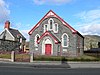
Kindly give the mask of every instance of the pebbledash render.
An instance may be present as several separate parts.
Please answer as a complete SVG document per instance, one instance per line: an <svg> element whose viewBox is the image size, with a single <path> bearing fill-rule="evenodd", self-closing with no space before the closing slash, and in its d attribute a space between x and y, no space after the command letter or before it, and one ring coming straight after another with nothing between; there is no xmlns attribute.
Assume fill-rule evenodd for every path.
<svg viewBox="0 0 100 75"><path fill-rule="evenodd" d="M77 31L73 28L60 17L55 13L51 10L35 25L29 32L30 38L29 48L31 53L34 53L34 55L39 55L54 56L67 56L71 57L75 56L79 56L83 54L84 42L84 37Z"/></svg>

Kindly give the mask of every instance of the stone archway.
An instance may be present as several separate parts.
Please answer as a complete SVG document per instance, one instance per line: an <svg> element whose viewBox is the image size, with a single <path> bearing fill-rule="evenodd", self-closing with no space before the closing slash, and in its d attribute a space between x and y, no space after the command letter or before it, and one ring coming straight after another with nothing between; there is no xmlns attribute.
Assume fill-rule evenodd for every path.
<svg viewBox="0 0 100 75"><path fill-rule="evenodd" d="M53 53L53 45L52 40L48 37L49 38L45 38L42 43L42 55L52 55Z"/></svg>

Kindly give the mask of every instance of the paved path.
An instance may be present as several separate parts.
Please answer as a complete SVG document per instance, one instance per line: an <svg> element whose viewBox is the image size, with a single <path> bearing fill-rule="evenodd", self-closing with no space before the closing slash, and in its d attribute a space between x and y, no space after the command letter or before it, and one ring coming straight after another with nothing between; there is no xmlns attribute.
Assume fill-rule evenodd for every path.
<svg viewBox="0 0 100 75"><path fill-rule="evenodd" d="M14 66L17 65L17 66L21 66L28 67L26 66L30 67L43 68L43 67L46 68L46 67L49 68L100 68L100 62L70 62L62 63L59 61L35 61L31 63L29 62L12 62L8 61L10 62L0 61L0 66L4 65L5 66L7 64Z"/></svg>
<svg viewBox="0 0 100 75"><path fill-rule="evenodd" d="M67 65L68 63L70 67L73 68L100 68L100 62L68 62Z"/></svg>

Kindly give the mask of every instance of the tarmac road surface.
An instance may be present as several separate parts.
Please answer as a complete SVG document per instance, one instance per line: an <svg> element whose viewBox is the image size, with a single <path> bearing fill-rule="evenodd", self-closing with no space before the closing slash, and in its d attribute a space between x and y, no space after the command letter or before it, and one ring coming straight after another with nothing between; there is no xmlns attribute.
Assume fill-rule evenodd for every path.
<svg viewBox="0 0 100 75"><path fill-rule="evenodd" d="M16 66L10 66L4 65L6 66L0 66L0 75L100 75L100 68L82 68L84 69L80 68L72 68L74 69L70 68L40 68L30 67Z"/></svg>

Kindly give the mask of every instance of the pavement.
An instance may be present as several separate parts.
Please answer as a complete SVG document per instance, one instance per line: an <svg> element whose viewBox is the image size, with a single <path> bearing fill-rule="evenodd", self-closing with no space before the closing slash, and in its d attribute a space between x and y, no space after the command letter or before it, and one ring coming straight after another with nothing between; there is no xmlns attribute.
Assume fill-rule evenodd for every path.
<svg viewBox="0 0 100 75"><path fill-rule="evenodd" d="M3 60L5 59L1 60L0 61L0 66L8 66L17 67L15 66L20 67L28 67L41 68L100 68L100 62L68 62L54 61L40 61L26 62L12 62L8 60Z"/></svg>
<svg viewBox="0 0 100 75"><path fill-rule="evenodd" d="M0 61L0 66L6 66L11 67L9 66L13 67L17 67L15 66L20 67L27 67L40 68L70 68L70 66L66 64L61 64L61 62L59 61L36 61L29 63L31 62L11 62L7 61L9 62L5 61L7 62L3 61Z"/></svg>

